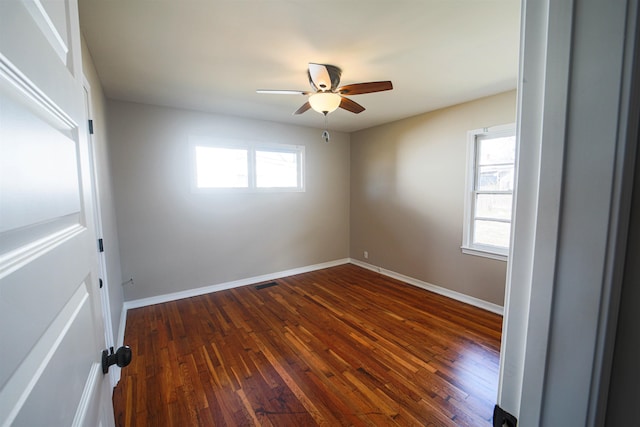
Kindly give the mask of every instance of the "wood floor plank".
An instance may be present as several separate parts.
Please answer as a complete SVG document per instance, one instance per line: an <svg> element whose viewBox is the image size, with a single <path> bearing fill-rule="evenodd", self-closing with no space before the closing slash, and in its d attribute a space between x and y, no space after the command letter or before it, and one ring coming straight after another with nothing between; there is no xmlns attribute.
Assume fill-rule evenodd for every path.
<svg viewBox="0 0 640 427"><path fill-rule="evenodd" d="M348 264L276 280L277 285L260 289L248 286L131 310L127 314L125 341L131 346L134 356L113 393L115 418L117 426L397 426L420 425L447 426L489 426L496 397L502 317L397 281L362 268Z"/></svg>

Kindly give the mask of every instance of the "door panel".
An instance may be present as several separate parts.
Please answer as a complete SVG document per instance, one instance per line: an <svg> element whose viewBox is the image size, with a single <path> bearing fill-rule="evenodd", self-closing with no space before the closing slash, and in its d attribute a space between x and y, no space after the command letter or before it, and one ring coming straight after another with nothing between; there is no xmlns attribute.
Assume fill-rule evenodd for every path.
<svg viewBox="0 0 640 427"><path fill-rule="evenodd" d="M3 154L0 160L0 192L2 199L0 206L0 232L3 238L0 244L0 250L4 254L44 236L48 236L57 231L79 223L81 192L78 170L78 147L76 142L78 130L71 118L54 106L36 89L21 78L5 63L0 60L0 94L2 109L0 132L0 142Z"/></svg>
<svg viewBox="0 0 640 427"><path fill-rule="evenodd" d="M9 231L80 212L80 191L77 168L78 158L77 154L78 148L72 138L77 130L57 116L56 112L18 92L19 88L2 87L0 92L4 98L0 136L3 146L3 156L0 160L0 169L2 176L0 187L3 203L0 207L0 232ZM8 84L7 79L3 79L4 87Z"/></svg>
<svg viewBox="0 0 640 427"><path fill-rule="evenodd" d="M62 243L35 258L1 279L2 289L0 319L0 342L11 343L11 351L3 354L0 366L0 384L4 385L12 373L26 356L38 339L44 335L59 312L77 290L78 284L85 280L86 272L77 267L88 262L91 249L78 235L87 231L81 230ZM57 265L68 265L62 272L49 278L43 278L41 272L47 271ZM71 256L77 256L72 264L68 261Z"/></svg>
<svg viewBox="0 0 640 427"><path fill-rule="evenodd" d="M66 62L69 44L67 28L67 3L62 1L47 1L41 2L38 0L23 0L23 4L31 16L51 45L52 49L58 54L63 62Z"/></svg>
<svg viewBox="0 0 640 427"><path fill-rule="evenodd" d="M18 389L25 387L27 395L15 421L14 425L36 426L55 425L66 426L71 425L93 361L91 356L96 345L92 337L92 315L86 283L82 283L58 316L54 320L43 336L29 354L18 371L18 375L25 371L24 379L30 382L26 384L17 384L18 379L8 385ZM35 376L31 374L35 368Z"/></svg>
<svg viewBox="0 0 640 427"><path fill-rule="evenodd" d="M114 425L108 377L104 376L101 369L101 352L104 347L104 330L98 282L97 248L94 229L86 122L82 84L78 20L76 0L1 0L0 5L0 341L3 349L0 366L0 426L73 425Z"/></svg>
<svg viewBox="0 0 640 427"><path fill-rule="evenodd" d="M19 81L21 77L26 77L32 84L30 89L40 89L45 103L49 102L72 118L80 117L82 113L82 104L78 105L76 93L78 82L73 70L75 52L68 51L61 57L54 51L51 39L43 32L43 28L36 23L26 7L32 0L2 0L0 4L0 28L2 32L0 39L0 52L15 68Z"/></svg>

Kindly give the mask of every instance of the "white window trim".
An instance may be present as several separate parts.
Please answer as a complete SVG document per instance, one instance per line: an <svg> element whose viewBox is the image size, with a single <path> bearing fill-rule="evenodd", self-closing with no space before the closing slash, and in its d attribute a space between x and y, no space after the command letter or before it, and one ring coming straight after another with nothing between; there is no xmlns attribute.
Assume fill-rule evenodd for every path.
<svg viewBox="0 0 640 427"><path fill-rule="evenodd" d="M515 123L471 130L467 132L467 147L466 170L464 209L463 234L463 241L461 247L461 251L466 254L494 259L503 261L507 261L509 249L490 245L472 244L472 232L473 234L472 222L474 205L473 201L474 189L474 182L476 178L476 139L478 135L486 135L491 134L496 136L505 135L511 135L515 134ZM506 222L512 222L513 214L511 220Z"/></svg>
<svg viewBox="0 0 640 427"><path fill-rule="evenodd" d="M202 136L189 135L189 149L191 162L190 181L191 193L239 193L302 192L306 192L305 165L305 145L296 145L260 142L258 141L234 139L221 139ZM197 173L196 146L236 149L244 149L248 151L248 187L241 187L200 188L197 184ZM258 187L256 175L256 151L267 151L293 153L297 154L297 178L299 185L296 187Z"/></svg>
<svg viewBox="0 0 640 427"><path fill-rule="evenodd" d="M253 163L251 165L250 175L253 187L253 191L262 192L305 192L305 146L301 145L273 144L256 143L251 146L252 150L250 154L250 158ZM255 156L255 151L267 151L276 152L293 153L297 155L297 180L299 184L297 187L258 187L257 182Z"/></svg>

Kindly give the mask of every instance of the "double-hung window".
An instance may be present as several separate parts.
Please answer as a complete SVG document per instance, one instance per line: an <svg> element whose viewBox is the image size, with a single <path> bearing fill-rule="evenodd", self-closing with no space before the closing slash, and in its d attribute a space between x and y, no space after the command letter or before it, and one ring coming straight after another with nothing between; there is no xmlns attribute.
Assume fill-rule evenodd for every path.
<svg viewBox="0 0 640 427"><path fill-rule="evenodd" d="M220 141L199 137L191 137L191 143L194 161L194 190L263 191L304 191L304 146L299 146L279 144L265 144L239 141L231 144Z"/></svg>
<svg viewBox="0 0 640 427"><path fill-rule="evenodd" d="M465 198L465 218L463 228L462 252L470 254L505 260L508 254L510 238L515 170L515 124L468 131L467 164L467 178Z"/></svg>

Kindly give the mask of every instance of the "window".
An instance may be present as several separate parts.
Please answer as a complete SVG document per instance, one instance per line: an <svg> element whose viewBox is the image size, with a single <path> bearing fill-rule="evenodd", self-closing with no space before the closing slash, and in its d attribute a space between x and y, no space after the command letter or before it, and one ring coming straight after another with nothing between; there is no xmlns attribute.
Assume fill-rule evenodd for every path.
<svg viewBox="0 0 640 427"><path fill-rule="evenodd" d="M247 188L249 183L248 176L248 151L244 149L204 146L195 146L197 178L197 188Z"/></svg>
<svg viewBox="0 0 640 427"><path fill-rule="evenodd" d="M467 165L467 177L462 252L470 254L505 260L508 253L510 237L515 165L515 125L507 125L476 130L468 132Z"/></svg>
<svg viewBox="0 0 640 427"><path fill-rule="evenodd" d="M260 149L255 151L256 179L256 188L297 188L299 180L298 175L299 154L297 151L271 150Z"/></svg>
<svg viewBox="0 0 640 427"><path fill-rule="evenodd" d="M304 191L303 180L304 146L296 146L276 144L268 145L264 144L239 142L235 144L224 143L214 140L201 137L191 137L191 144L193 148L195 169L195 190L264 191Z"/></svg>

